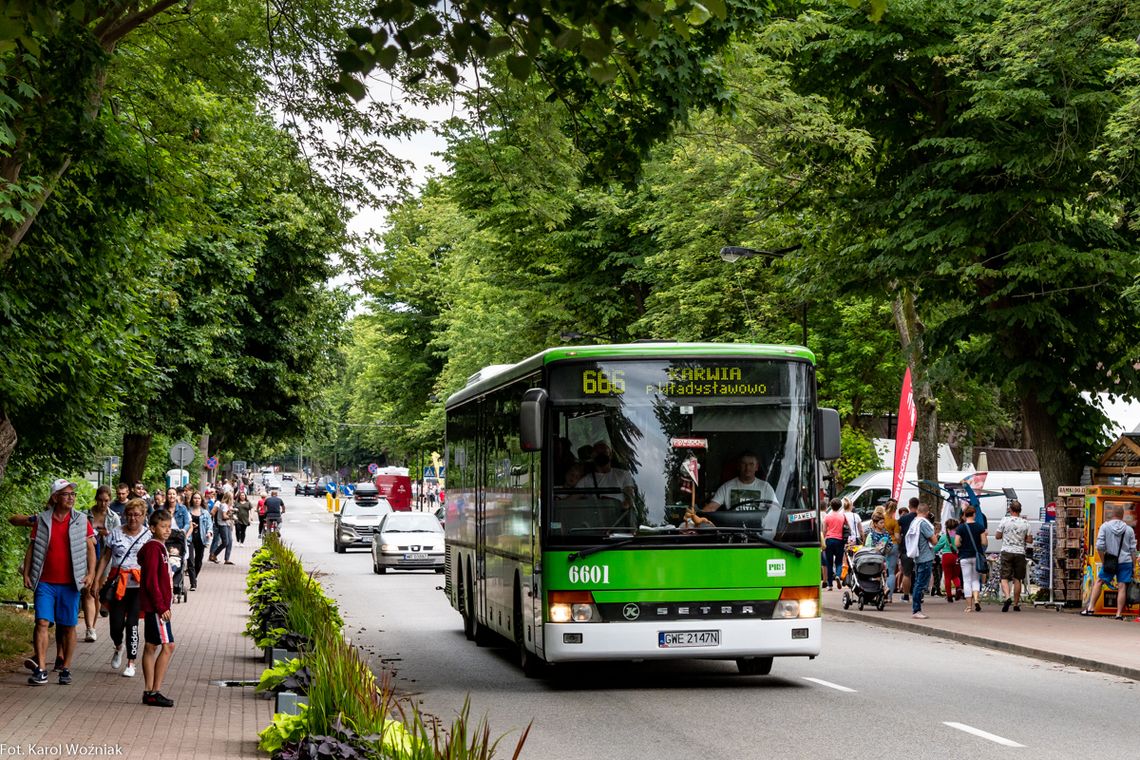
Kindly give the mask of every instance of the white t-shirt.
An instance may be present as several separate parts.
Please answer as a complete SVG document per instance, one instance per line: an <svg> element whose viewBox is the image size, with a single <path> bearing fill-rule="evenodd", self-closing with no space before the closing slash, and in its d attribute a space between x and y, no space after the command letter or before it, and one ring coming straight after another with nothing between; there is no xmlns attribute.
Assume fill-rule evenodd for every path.
<svg viewBox="0 0 1140 760"><path fill-rule="evenodd" d="M764 500L777 501L777 497L771 485L761 478L754 478L751 483L744 483L738 478L734 478L721 485L713 496L712 501L720 505L731 508L733 504L730 500L733 491L759 492L759 498Z"/></svg>
<svg viewBox="0 0 1140 760"><path fill-rule="evenodd" d="M105 548L112 554L107 569L112 572L117 568L127 571L141 568L137 558L139 550L151 539L151 533L148 528L144 527L139 534L132 536L128 535L120 528L116 528L109 533L105 541ZM133 588L138 587L138 582L132 577L128 579L127 588Z"/></svg>
<svg viewBox="0 0 1140 760"><path fill-rule="evenodd" d="M618 490L628 494L627 489L635 489L635 482L627 470L612 467L607 473L596 472L585 474L576 484L576 488ZM624 500L626 496L613 493L599 495L605 498L611 498L617 500Z"/></svg>
<svg viewBox="0 0 1140 760"><path fill-rule="evenodd" d="M1002 552L1006 553L1024 555L1026 551L1026 542L1029 526L1028 521L1021 517L1010 515L1003 518L997 529L1002 535Z"/></svg>

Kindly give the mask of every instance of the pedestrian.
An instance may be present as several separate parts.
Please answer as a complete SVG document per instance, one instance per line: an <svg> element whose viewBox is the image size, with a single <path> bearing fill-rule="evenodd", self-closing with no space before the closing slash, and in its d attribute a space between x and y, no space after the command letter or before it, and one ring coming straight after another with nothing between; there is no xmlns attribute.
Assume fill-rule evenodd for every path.
<svg viewBox="0 0 1140 760"><path fill-rule="evenodd" d="M1104 584L1116 584L1116 599L1117 603L1115 619L1122 620L1127 594L1127 585L1133 581L1133 565L1136 552L1136 536L1132 527L1123 522L1123 507L1115 504L1105 506L1105 515L1108 519L1098 529L1095 545L1096 550L1101 556L1102 563L1086 606L1081 612L1081 616L1091 616Z"/></svg>
<svg viewBox="0 0 1140 760"><path fill-rule="evenodd" d="M98 597L103 581L103 575L98 571L99 563L106 548L106 540L110 533L120 527L120 518L108 508L112 499L110 486L102 485L96 490L95 503L90 510L88 517L94 529L96 541L95 547L96 551L95 555L96 569L91 586L82 590L81 603L86 629L84 642L93 642L97 640L95 625L99 615L101 603Z"/></svg>
<svg viewBox="0 0 1140 760"><path fill-rule="evenodd" d="M827 579L826 588L831 590L834 582L838 585L841 581L841 577L844 547L844 531L846 520L842 511L842 501L837 498L832 498L829 503L830 510L825 516L823 522L823 533L827 570Z"/></svg>
<svg viewBox="0 0 1140 760"><path fill-rule="evenodd" d="M258 521L258 538L263 539L265 528L265 518L266 512L265 503L267 496L259 490L257 507Z"/></svg>
<svg viewBox="0 0 1140 760"><path fill-rule="evenodd" d="M281 522L285 508L284 501L278 496L278 489L272 488L270 492L270 496L265 500L265 509L266 529L279 532Z"/></svg>
<svg viewBox="0 0 1140 760"><path fill-rule="evenodd" d="M190 545L192 555L187 564L190 570L191 590L196 590L198 578L207 549L213 537L213 527L210 515L204 504L203 496L195 491L191 491L188 500L188 510L191 517L192 529Z"/></svg>
<svg viewBox="0 0 1140 760"><path fill-rule="evenodd" d="M76 485L65 479L57 479L52 483L46 508L37 515L23 563L23 579L25 587L33 591L35 608L34 655L36 665L27 681L33 686L47 683L48 674L46 669L49 625L55 624L57 648L61 646L62 666L59 670L58 681L64 685L72 683L70 665L75 646L81 590L93 585L95 558L94 529L86 514L75 510Z"/></svg>
<svg viewBox="0 0 1140 760"><path fill-rule="evenodd" d="M210 561L217 563L219 554L224 547L225 553L224 563L228 565L234 564L230 559L232 551L234 537L235 515L232 493L222 493L220 498L216 499L210 514L214 524L215 535L211 547Z"/></svg>
<svg viewBox="0 0 1140 760"><path fill-rule="evenodd" d="M952 518L945 521L945 530L935 544L936 561L942 566L942 577L945 589L945 596L948 603L954 602L956 598L962 598L962 581L954 539L958 521Z"/></svg>
<svg viewBox="0 0 1140 760"><path fill-rule="evenodd" d="M110 634L114 647L111 663L112 669L117 670L122 666L124 640L127 647L127 663L122 672L123 677L135 677L139 646L138 622L140 609L139 603L140 569L138 554L151 535L145 523L146 505L142 499L130 499L124 514L125 523L107 536L107 549L99 563L98 572L100 576L109 569L108 582L112 583L109 600L110 614Z"/></svg>
<svg viewBox="0 0 1140 760"><path fill-rule="evenodd" d="M915 517L911 522L904 540L906 545L907 555L913 560L914 572L912 591L912 617L916 619L928 619L922 609L923 596L931 580L932 568L934 559L933 546L934 528L929 519L930 507L926 504L918 504Z"/></svg>
<svg viewBox="0 0 1140 760"><path fill-rule="evenodd" d="M962 511L963 520L956 528L955 542L963 581L964 592L969 596L965 611L981 612L980 597L982 572L980 568L985 561L985 548L989 544L985 529L976 522L976 509L971 505L967 505Z"/></svg>
<svg viewBox="0 0 1140 760"><path fill-rule="evenodd" d="M142 582L140 597L140 607L144 617L144 646L143 663L144 681L143 704L150 706L173 707L175 702L161 693L162 683L175 649L175 644L171 622L172 580L169 568L169 559L165 544L171 533L172 516L168 511L160 510L150 516L150 530L152 537L139 553Z"/></svg>
<svg viewBox="0 0 1140 760"><path fill-rule="evenodd" d="M120 482L116 488L116 497L109 506L112 511L113 511L122 519L126 504L130 497L130 486L125 482Z"/></svg>
<svg viewBox="0 0 1140 760"><path fill-rule="evenodd" d="M939 554L935 548L932 569L932 577L930 587L930 595L933 597L942 596L941 586L942 584L942 567ZM943 526L938 520L932 520L934 531L933 543L936 548L943 536L942 532Z"/></svg>
<svg viewBox="0 0 1140 760"><path fill-rule="evenodd" d="M914 578L914 560L907 555L903 541L917 515L917 508L919 504L919 498L912 497L909 502L909 508L901 508L898 520L899 527L900 573L899 589L902 593L902 601L909 601Z"/></svg>
<svg viewBox="0 0 1140 760"><path fill-rule="evenodd" d="M900 540L897 516L897 501L889 498L884 507L884 529L891 537L891 543L884 552L887 568L887 599L890 603L896 588L896 571L898 566L899 552L898 544Z"/></svg>
<svg viewBox="0 0 1140 760"><path fill-rule="evenodd" d="M160 509L166 509L173 512L173 505L167 507L168 493L167 489L160 488L156 488L148 505L148 519L150 514Z"/></svg>
<svg viewBox="0 0 1140 760"><path fill-rule="evenodd" d="M238 490L235 506L235 520L236 538L239 543L244 546L247 529L251 523L251 512L252 506L245 491L243 490Z"/></svg>
<svg viewBox="0 0 1140 760"><path fill-rule="evenodd" d="M1000 554L1000 575L1003 598L1002 612L1008 612L1012 604L1014 612L1020 612L1020 604L1023 580L1026 576L1027 563L1026 558L1026 546L1029 529L1029 522L1021 517L1022 505L1017 499L1010 502L1009 514L1001 520L995 536L1003 542Z"/></svg>
<svg viewBox="0 0 1140 760"><path fill-rule="evenodd" d="M131 490L130 498L139 498L143 500L149 512L152 508L153 504L153 500L147 492L143 483L139 480L134 483Z"/></svg>

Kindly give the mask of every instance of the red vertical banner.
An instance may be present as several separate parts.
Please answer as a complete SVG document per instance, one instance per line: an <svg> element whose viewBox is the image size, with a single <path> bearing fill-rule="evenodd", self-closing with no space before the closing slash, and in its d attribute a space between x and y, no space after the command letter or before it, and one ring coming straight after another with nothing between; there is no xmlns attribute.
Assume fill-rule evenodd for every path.
<svg viewBox="0 0 1140 760"><path fill-rule="evenodd" d="M909 458L910 449L916 422L916 408L913 396L911 371L908 366L904 376L900 397L894 456L891 499L899 500L905 479L905 474Z"/></svg>

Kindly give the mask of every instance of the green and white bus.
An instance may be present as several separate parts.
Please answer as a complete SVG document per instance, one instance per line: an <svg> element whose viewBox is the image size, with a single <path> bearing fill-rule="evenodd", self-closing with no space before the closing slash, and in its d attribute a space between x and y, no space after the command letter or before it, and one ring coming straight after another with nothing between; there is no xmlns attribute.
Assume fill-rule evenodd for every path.
<svg viewBox="0 0 1140 760"><path fill-rule="evenodd" d="M517 364L486 367L446 402L446 595L463 618L466 637L484 645L501 635L517 647L521 665L531 675L545 663L687 657L735 660L742 674L768 674L775 656L815 656L821 651L819 462L839 455L839 417L834 410L817 408L814 355L803 347L746 344L646 343L548 349Z"/></svg>

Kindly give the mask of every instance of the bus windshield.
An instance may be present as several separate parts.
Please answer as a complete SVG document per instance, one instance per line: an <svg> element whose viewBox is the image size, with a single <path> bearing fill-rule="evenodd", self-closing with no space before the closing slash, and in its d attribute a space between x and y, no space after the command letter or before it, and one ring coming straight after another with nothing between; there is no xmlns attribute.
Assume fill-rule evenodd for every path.
<svg viewBox="0 0 1140 760"><path fill-rule="evenodd" d="M553 491L545 523L548 544L578 544L616 535L697 537L702 542L736 542L742 534L755 534L792 544L817 545L818 533L812 430L814 386L808 363L765 359L619 360L559 364L551 368L550 395L553 412Z"/></svg>

